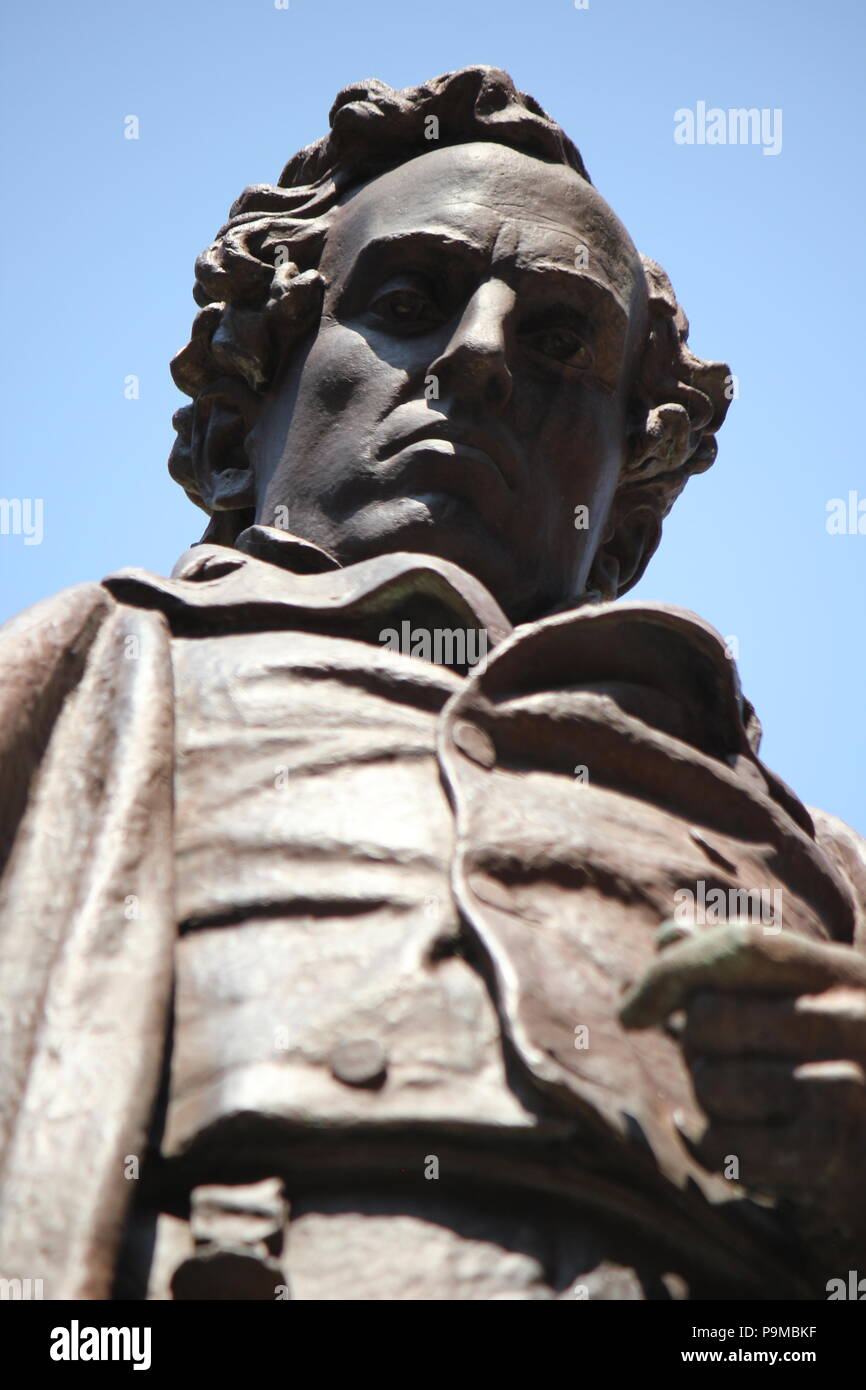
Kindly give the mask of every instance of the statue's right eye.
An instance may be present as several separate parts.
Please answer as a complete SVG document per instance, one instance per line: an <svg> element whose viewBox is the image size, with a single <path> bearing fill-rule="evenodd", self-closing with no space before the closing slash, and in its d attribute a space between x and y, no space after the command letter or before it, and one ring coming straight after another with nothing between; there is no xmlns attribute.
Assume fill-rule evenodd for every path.
<svg viewBox="0 0 866 1390"><path fill-rule="evenodd" d="M380 294L371 304L369 309L379 321L391 327L403 325L418 328L430 327L441 320L441 315L430 296L418 290L407 288L397 288Z"/></svg>

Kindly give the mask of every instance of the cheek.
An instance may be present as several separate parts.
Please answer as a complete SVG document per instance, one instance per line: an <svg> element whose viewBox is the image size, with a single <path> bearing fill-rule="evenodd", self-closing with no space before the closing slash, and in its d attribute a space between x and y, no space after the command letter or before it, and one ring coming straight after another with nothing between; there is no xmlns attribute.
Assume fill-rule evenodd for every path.
<svg viewBox="0 0 866 1390"><path fill-rule="evenodd" d="M303 367L297 386L298 404L305 413L311 409L322 415L324 425L331 427L350 404L356 419L360 408L367 414L376 414L375 401L382 394L387 394L393 371L386 366L360 334L340 324L332 324L321 329Z"/></svg>
<svg viewBox="0 0 866 1390"><path fill-rule="evenodd" d="M550 477L559 492L569 495L576 489L581 492L595 491L601 479L611 471L618 472L618 460L623 447L621 411L617 400L586 387L568 387L550 397L542 413L523 410L521 424L529 455L535 463L535 474Z"/></svg>
<svg viewBox="0 0 866 1390"><path fill-rule="evenodd" d="M550 555L558 554L569 571L583 564L582 556L595 549L600 539L619 476L624 445L622 412L619 399L587 388L579 388L550 401L540 429L536 428L529 445L532 474L537 483L532 507L537 508L538 522L545 532Z"/></svg>

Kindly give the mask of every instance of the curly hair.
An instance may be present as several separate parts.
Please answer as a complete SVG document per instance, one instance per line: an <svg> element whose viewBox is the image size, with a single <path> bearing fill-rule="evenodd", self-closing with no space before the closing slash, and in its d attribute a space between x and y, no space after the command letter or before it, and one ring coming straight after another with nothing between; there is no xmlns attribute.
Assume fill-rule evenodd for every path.
<svg viewBox="0 0 866 1390"><path fill-rule="evenodd" d="M230 401L248 432L281 360L318 322L322 283L317 268L339 202L348 191L435 147L487 140L503 144L541 160L570 166L586 183L592 183L577 147L531 96L519 91L504 70L478 65L448 73L416 87L397 90L375 79L343 88L329 112L330 133L298 152L286 165L276 185L253 185L240 194L215 240L197 259L194 298L200 307L189 341L170 364L174 381L194 402L174 413L176 437L168 468L193 502L212 515L204 538L230 545L253 517L249 510L218 512L210 506L197 462L196 405L219 391ZM612 524L648 513L655 539L620 593L636 583L658 543L661 523L691 475L707 470L716 456L715 436L728 407L729 367L693 356L687 345L688 323L663 269L642 255L649 305L649 323L630 401L628 442L612 509ZM228 452L225 466L246 467L242 436Z"/></svg>

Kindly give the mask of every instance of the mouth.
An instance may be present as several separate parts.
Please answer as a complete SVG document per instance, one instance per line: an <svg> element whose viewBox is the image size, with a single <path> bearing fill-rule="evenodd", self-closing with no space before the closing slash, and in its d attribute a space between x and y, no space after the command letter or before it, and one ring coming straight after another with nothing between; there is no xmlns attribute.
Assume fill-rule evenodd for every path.
<svg viewBox="0 0 866 1390"><path fill-rule="evenodd" d="M513 455L500 441L485 432L456 427L446 420L435 419L418 427L392 443L380 454L383 463L399 455L408 455L415 459L426 455L431 464L453 461L479 465L500 485L513 492L515 488L510 480L514 470Z"/></svg>

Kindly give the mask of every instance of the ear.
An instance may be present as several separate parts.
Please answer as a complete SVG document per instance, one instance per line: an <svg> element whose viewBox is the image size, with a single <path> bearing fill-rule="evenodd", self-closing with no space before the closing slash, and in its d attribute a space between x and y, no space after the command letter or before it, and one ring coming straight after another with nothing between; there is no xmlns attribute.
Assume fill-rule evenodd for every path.
<svg viewBox="0 0 866 1390"><path fill-rule="evenodd" d="M604 601L611 600L624 593L638 582L659 543L661 535L661 519L655 509L644 500L627 509L614 503L615 510L592 564L586 587L597 589Z"/></svg>
<svg viewBox="0 0 866 1390"><path fill-rule="evenodd" d="M245 440L255 421L258 401L252 392L238 382L222 381L203 393L195 400L190 450L192 465L204 505L212 513L242 511L255 507L255 482L253 470L245 450Z"/></svg>

